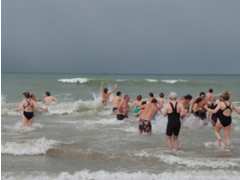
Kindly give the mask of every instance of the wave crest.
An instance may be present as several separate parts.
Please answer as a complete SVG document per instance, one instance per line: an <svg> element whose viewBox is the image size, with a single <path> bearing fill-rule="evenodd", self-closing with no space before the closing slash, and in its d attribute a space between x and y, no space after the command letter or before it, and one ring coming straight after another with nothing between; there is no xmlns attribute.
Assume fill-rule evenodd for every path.
<svg viewBox="0 0 240 180"><path fill-rule="evenodd" d="M121 172L110 172L102 170L93 172L91 172L88 170L82 170L71 174L67 172L60 172L62 173L55 175L56 174L52 175L46 174L46 172L39 172L29 175L29 172L27 175L23 173L6 173L2 176L4 180L20 179L31 180L43 180L41 179L50 180L91 180L144 180L148 179L155 180L164 179L179 180L214 180L218 179L225 180L231 179L232 180L239 180L240 173L237 171L219 171L221 170L213 171L183 171L169 172L165 172L157 174L155 174L144 172L134 172L130 173L126 172L119 171Z"/></svg>
<svg viewBox="0 0 240 180"><path fill-rule="evenodd" d="M43 138L37 139L28 140L21 142L18 143L14 142L7 142L3 145L2 146L2 152L3 154L20 155L37 155L46 154L47 150L48 150L58 143L57 141L53 140L46 139L44 136Z"/></svg>

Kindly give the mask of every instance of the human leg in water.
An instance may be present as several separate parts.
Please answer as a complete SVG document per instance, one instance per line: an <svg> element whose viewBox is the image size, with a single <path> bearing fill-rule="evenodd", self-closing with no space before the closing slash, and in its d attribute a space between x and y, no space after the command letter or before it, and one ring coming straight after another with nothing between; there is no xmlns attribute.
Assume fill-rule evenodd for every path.
<svg viewBox="0 0 240 180"><path fill-rule="evenodd" d="M217 139L218 145L220 148L222 144L222 139L220 133L220 132L223 127L219 121L218 120L214 128L214 132Z"/></svg>
<svg viewBox="0 0 240 180"><path fill-rule="evenodd" d="M230 141L231 131L231 125L230 125L226 127L224 127L224 144L227 149L230 145Z"/></svg>

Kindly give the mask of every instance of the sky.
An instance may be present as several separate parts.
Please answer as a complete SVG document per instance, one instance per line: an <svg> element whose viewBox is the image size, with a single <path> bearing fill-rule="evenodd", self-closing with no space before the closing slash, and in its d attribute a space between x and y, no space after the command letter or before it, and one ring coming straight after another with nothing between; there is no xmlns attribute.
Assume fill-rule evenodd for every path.
<svg viewBox="0 0 240 180"><path fill-rule="evenodd" d="M234 0L120 0L2 0L2 72L53 72L76 73L115 73L190 74L239 74L240 60L240 0Z"/></svg>

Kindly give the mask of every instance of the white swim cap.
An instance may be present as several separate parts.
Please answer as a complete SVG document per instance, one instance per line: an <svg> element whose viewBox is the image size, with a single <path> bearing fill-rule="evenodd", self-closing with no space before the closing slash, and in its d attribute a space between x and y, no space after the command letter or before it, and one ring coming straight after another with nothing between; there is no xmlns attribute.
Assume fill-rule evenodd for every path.
<svg viewBox="0 0 240 180"><path fill-rule="evenodd" d="M170 92L169 95L169 99L177 99L177 93L173 92Z"/></svg>

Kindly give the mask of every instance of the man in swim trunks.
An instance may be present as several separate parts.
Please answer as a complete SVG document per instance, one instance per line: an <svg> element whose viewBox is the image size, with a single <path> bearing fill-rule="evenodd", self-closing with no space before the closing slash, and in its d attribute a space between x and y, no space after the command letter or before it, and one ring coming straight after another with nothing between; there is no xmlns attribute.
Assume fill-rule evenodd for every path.
<svg viewBox="0 0 240 180"><path fill-rule="evenodd" d="M117 120L122 120L126 118L128 118L129 107L129 103L128 105L130 98L128 95L124 95L124 97L123 97L121 102L120 103L118 107L116 116Z"/></svg>
<svg viewBox="0 0 240 180"><path fill-rule="evenodd" d="M146 104L145 108L144 109L140 115L139 120L139 130L140 134L144 133L148 133L146 134L151 135L152 131L152 127L151 122L158 111L157 101L154 97L151 102Z"/></svg>
<svg viewBox="0 0 240 180"><path fill-rule="evenodd" d="M45 95L43 98L43 102L47 105L49 105L57 102L57 101L56 97L50 95L52 94L48 91L47 92L46 90Z"/></svg>
<svg viewBox="0 0 240 180"><path fill-rule="evenodd" d="M108 89L109 88L101 88L101 101L104 106L106 106L108 104L109 100L110 97L113 92L118 88L116 84L110 92Z"/></svg>
<svg viewBox="0 0 240 180"><path fill-rule="evenodd" d="M22 101L19 105L17 110L18 110L22 111L23 115L22 113L22 124L24 127L27 126L28 126L28 127L32 125L32 120L34 116L34 111L37 107L37 105L35 101L31 98L31 94L28 92L24 92L23 95L24 95L24 99Z"/></svg>
<svg viewBox="0 0 240 180"><path fill-rule="evenodd" d="M179 149L179 145L178 138L181 126L181 122L180 118L182 117L183 113L183 108L182 104L177 102L177 95L175 92L171 92L169 95L169 101L166 106L165 110L164 115L168 117L167 130L166 128L167 143L170 150L172 150L176 151Z"/></svg>
<svg viewBox="0 0 240 180"><path fill-rule="evenodd" d="M119 91L115 94L117 95L113 97L112 101L112 105L113 107L112 112L115 113L117 112L118 107L120 104L122 100L122 95L121 91Z"/></svg>
<svg viewBox="0 0 240 180"><path fill-rule="evenodd" d="M204 107L206 104L207 106L206 94L203 92L202 91L199 95L199 96L193 103L192 108L192 112L194 115L202 120L205 120L207 117L207 113L205 108Z"/></svg>

